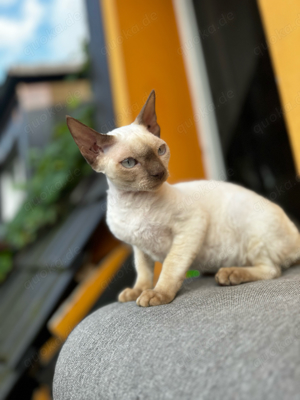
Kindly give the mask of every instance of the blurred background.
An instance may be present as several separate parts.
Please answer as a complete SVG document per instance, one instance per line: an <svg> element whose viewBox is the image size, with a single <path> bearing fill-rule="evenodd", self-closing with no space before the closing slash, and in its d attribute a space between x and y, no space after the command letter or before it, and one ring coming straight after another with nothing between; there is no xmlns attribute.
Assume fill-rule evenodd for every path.
<svg viewBox="0 0 300 400"><path fill-rule="evenodd" d="M300 59L299 54L300 32L300 3L296 0L253 0L220 2L216 0L0 0L0 334L0 399L50 400L52 379L58 353L71 330L90 312L115 300L122 289L133 284L135 277L130 249L112 236L105 223L106 197L106 181L103 175L94 173L82 157L66 127L64 115L69 114L103 133L132 122L139 112L152 89L156 90L157 99L156 106L162 137L171 147L170 183L193 179L228 180L252 189L282 206L297 224L300 219L300 111ZM253 205L259 219L265 207L262 201ZM156 280L160 269L156 264Z"/></svg>

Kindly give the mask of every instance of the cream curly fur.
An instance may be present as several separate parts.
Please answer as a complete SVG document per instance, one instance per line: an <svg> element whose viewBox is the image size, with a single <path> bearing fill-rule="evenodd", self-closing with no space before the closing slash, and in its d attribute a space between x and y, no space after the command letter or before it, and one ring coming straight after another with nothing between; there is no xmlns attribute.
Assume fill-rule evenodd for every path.
<svg viewBox="0 0 300 400"><path fill-rule="evenodd" d="M137 273L137 278L134 288L127 288L119 296L119 301L125 302L135 300L139 306L151 306L169 303L173 300L182 284L189 269L197 269L203 272L216 273L216 281L221 285L236 285L241 283L265 279L272 279L280 276L282 267L288 267L300 257L300 236L298 230L280 207L251 191L231 183L201 180L170 185L166 182L170 152L167 145L159 136L159 127L156 120L155 107L155 95L152 91L143 109L134 123L128 126L116 129L107 135L101 135L72 118L68 117L68 126L83 155L95 170L106 174L109 186L108 195L107 222L111 230L117 238L133 246ZM163 263L162 272L154 289L153 287L153 270L155 260ZM133 168L127 169L120 163L130 157L137 161ZM166 152L160 156L157 151L162 148Z"/></svg>

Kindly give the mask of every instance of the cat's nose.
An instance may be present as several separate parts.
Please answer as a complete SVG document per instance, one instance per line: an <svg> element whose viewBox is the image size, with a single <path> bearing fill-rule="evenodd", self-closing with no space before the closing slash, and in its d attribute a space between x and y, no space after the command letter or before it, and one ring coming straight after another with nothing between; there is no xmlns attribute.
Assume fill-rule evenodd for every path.
<svg viewBox="0 0 300 400"><path fill-rule="evenodd" d="M150 175L152 176L159 179L159 180L163 180L162 179L164 175L164 171L163 170L155 174Z"/></svg>

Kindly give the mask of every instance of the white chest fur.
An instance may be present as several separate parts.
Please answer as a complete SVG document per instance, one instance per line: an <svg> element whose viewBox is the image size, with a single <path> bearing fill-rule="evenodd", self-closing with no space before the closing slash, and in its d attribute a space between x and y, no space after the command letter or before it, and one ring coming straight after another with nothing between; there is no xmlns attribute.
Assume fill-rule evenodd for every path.
<svg viewBox="0 0 300 400"><path fill-rule="evenodd" d="M109 227L113 234L119 239L133 246L136 246L157 261L163 262L170 249L172 242L172 230L170 222L172 216L167 213L161 213L162 210L157 207L155 196L148 193L124 193L116 192L111 187L108 193L107 222Z"/></svg>

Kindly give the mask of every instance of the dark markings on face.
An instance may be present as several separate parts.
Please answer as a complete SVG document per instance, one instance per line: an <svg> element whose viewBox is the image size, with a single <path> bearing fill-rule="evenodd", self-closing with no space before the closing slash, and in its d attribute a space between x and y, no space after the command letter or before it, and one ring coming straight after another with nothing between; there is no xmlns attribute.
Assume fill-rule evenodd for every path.
<svg viewBox="0 0 300 400"><path fill-rule="evenodd" d="M152 148L148 147L144 154L137 157L137 161L138 159L146 171L151 177L160 173L165 172L165 168L158 156Z"/></svg>
<svg viewBox="0 0 300 400"><path fill-rule="evenodd" d="M124 185L130 187L139 187L140 182L142 182L144 187L156 187L157 183L164 181L167 176L167 171L160 158L154 149L148 146L142 153L136 149L132 150L130 157L132 157L138 161L141 165L126 170L121 167L121 171L120 169L117 180Z"/></svg>

